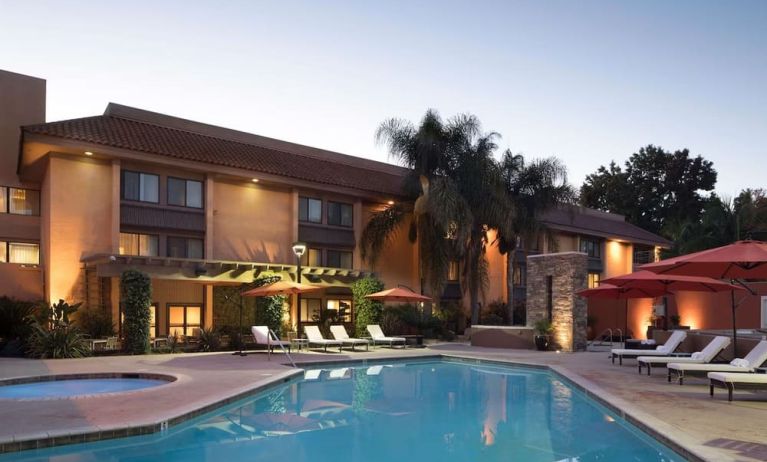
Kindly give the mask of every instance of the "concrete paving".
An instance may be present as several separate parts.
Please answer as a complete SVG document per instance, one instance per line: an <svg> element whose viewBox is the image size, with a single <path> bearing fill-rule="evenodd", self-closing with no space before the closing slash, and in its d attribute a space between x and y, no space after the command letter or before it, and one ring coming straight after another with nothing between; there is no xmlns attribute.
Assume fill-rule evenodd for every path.
<svg viewBox="0 0 767 462"><path fill-rule="evenodd" d="M278 353L268 359L266 353L258 352L242 357L224 353L102 357L71 360L0 359L0 379L51 374L111 372L147 372L169 374L178 377L177 381L160 387L114 395L96 395L72 399L26 400L0 400L0 421L14 423L0 427L0 450L9 450L21 441L59 438L64 435L93 434L95 438L112 435L120 428L155 426L178 417L191 414L293 375L297 370L285 365L285 357ZM666 383L665 370L658 369L652 377L637 374L634 360L627 361L624 366L612 365L605 352L572 354L472 347L461 343L436 344L424 349L399 349L377 348L369 352L339 353L302 352L292 355L298 363L450 355L549 366L588 392L597 396L641 426L652 428L681 445L698 458L713 460L767 460L767 394L736 392L736 400L730 404L722 390L711 400L705 379L692 379L683 386Z"/></svg>

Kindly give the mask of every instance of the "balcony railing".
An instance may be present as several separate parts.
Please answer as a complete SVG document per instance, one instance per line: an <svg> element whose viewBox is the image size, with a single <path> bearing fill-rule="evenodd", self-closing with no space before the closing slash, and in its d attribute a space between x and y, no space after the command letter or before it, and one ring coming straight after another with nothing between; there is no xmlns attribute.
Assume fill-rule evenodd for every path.
<svg viewBox="0 0 767 462"><path fill-rule="evenodd" d="M635 251L633 255L633 265L641 265L649 263L653 263L655 260L655 254L654 250L645 250L641 251Z"/></svg>

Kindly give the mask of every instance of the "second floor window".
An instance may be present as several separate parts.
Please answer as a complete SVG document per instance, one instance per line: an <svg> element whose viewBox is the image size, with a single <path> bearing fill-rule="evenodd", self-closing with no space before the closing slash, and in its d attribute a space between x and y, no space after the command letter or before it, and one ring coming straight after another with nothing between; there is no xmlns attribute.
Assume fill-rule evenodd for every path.
<svg viewBox="0 0 767 462"><path fill-rule="evenodd" d="M304 197L299 197L299 221L315 223L322 223L322 200Z"/></svg>
<svg viewBox="0 0 767 462"><path fill-rule="evenodd" d="M349 227L353 227L353 206L349 204L328 201L328 224L332 225Z"/></svg>
<svg viewBox="0 0 767 462"><path fill-rule="evenodd" d="M40 192L36 190L8 187L0 187L0 213L7 213L21 215L27 215L40 216Z"/></svg>
<svg viewBox="0 0 767 462"><path fill-rule="evenodd" d="M179 237L167 237L167 257L179 258L204 259L203 243L202 239Z"/></svg>
<svg viewBox="0 0 767 462"><path fill-rule="evenodd" d="M586 239L582 238L580 241L580 252L586 253L590 258L601 258L601 251L600 242L596 240L592 239Z"/></svg>
<svg viewBox="0 0 767 462"><path fill-rule="evenodd" d="M600 283L600 273L588 273L588 279L587 283L589 289L598 287Z"/></svg>
<svg viewBox="0 0 767 462"><path fill-rule="evenodd" d="M123 199L127 200L156 203L159 203L159 176L157 175L130 171L122 171L122 188L121 193Z"/></svg>
<svg viewBox="0 0 767 462"><path fill-rule="evenodd" d="M159 240L157 235L142 234L134 233L120 233L119 252L122 255L149 256L159 256Z"/></svg>
<svg viewBox="0 0 767 462"><path fill-rule="evenodd" d="M307 266L322 266L322 250L315 248L308 248L302 257L301 260L302 265Z"/></svg>
<svg viewBox="0 0 767 462"><path fill-rule="evenodd" d="M167 181L167 204L172 205L196 208L202 208L203 204L202 183L199 181L174 178L169 177Z"/></svg>
<svg viewBox="0 0 767 462"><path fill-rule="evenodd" d="M341 268L352 269L353 263L352 252L335 250L327 250L326 252L327 262L326 266L334 268Z"/></svg>

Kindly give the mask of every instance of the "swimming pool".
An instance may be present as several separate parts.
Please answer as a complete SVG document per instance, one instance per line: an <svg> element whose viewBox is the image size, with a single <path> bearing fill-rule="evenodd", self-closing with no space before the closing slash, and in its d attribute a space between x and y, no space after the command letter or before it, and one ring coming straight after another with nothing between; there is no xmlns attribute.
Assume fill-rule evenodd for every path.
<svg viewBox="0 0 767 462"><path fill-rule="evenodd" d="M109 393L115 393L138 390L166 384L175 379L171 377L161 377L156 375L145 377L134 374L119 374L104 376L95 375L89 378L82 377L54 376L48 376L36 377L16 383L6 385L0 382L0 399L39 399L68 398L86 395Z"/></svg>
<svg viewBox="0 0 767 462"><path fill-rule="evenodd" d="M579 460L679 461L684 459L569 385L554 374L543 370L439 360L307 371L304 377L198 417L163 433L0 455L0 461L165 461L271 461L280 460L321 462L410 460L417 461L546 461Z"/></svg>

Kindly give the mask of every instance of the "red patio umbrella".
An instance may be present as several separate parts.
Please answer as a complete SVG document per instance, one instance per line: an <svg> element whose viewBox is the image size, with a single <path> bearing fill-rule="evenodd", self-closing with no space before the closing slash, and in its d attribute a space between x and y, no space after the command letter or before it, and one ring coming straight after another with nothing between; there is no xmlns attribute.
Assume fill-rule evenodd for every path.
<svg viewBox="0 0 767 462"><path fill-rule="evenodd" d="M625 300L624 311L625 309L625 323L624 340L628 335L628 300L640 298L654 298L669 294L669 292L659 287L653 288L621 287L606 283L602 283L599 287L578 291L577 294L585 298L613 299L614 300Z"/></svg>
<svg viewBox="0 0 767 462"><path fill-rule="evenodd" d="M241 293L242 296L257 297L262 297L278 295L290 295L303 293L313 291L320 290L321 287L284 280L280 280L273 283L252 289Z"/></svg>
<svg viewBox="0 0 767 462"><path fill-rule="evenodd" d="M365 296L365 298L381 301L419 302L429 302L433 300L430 297L416 293L409 289L401 287L396 287L398 288L389 289Z"/></svg>
<svg viewBox="0 0 767 462"><path fill-rule="evenodd" d="M734 281L741 279L767 279L767 241L743 240L727 245L669 259L654 263L643 265L640 269L650 271L664 275L680 275L703 276ZM733 327L733 344L737 349L736 310L735 293L733 289L731 299L731 303ZM753 294L753 290L747 289ZM745 287L744 283L739 283Z"/></svg>

